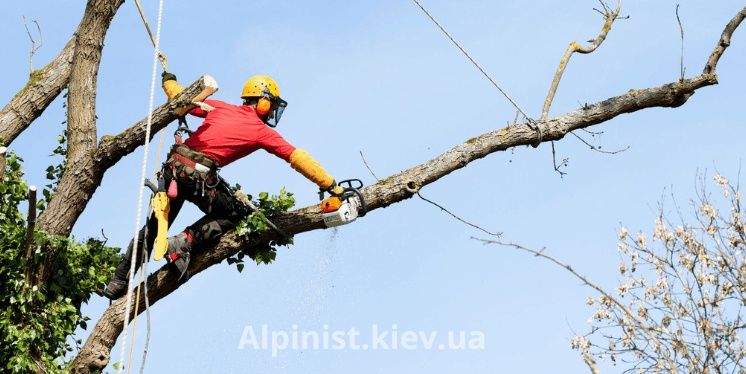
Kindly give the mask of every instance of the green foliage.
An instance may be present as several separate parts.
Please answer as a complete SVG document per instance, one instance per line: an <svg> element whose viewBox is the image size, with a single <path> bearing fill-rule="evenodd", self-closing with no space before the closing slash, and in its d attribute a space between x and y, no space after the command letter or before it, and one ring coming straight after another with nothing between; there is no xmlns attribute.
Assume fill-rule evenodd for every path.
<svg viewBox="0 0 746 374"><path fill-rule="evenodd" d="M261 192L258 196L258 200L252 200L252 196L247 196L260 210L250 214L242 221L238 225L236 229L237 233L258 243L257 240L261 234L272 229L266 222L264 217L271 220L285 212L295 205L295 201L293 194L282 188L279 194L270 196L267 192ZM237 255L226 259L230 265L235 263L239 272L243 270L245 256L248 256L258 264L269 264L276 259L276 246L287 246L292 244L292 237L260 244L258 248L255 246L249 250L241 251Z"/></svg>
<svg viewBox="0 0 746 374"><path fill-rule="evenodd" d="M46 178L50 183L46 185L42 192L44 199L38 201L37 208L43 211L48 203L51 201L53 193L55 192L63 173L65 169L65 158L67 154L67 149L66 145L67 139L67 130L63 130L63 133L57 136L58 145L52 152L51 157L56 156L61 156L62 160L57 164L48 166L46 170Z"/></svg>
<svg viewBox="0 0 746 374"><path fill-rule="evenodd" d="M104 242L93 239L81 244L70 238L49 235L40 231L34 233L34 251L31 259L25 258L26 248L26 222L19 209L28 198L28 186L22 179L21 159L11 152L8 156L0 187L0 303L3 307L0 311L0 372L21 373L33 372L41 364L49 373L66 372L65 355L73 349L72 342L79 344L72 336L77 327L87 328L88 318L80 314L80 306L88 300L91 293L110 277L118 258L118 249L106 247ZM27 279L27 274L47 260L45 255L52 249L59 254L51 265L52 275L47 283L35 285Z"/></svg>

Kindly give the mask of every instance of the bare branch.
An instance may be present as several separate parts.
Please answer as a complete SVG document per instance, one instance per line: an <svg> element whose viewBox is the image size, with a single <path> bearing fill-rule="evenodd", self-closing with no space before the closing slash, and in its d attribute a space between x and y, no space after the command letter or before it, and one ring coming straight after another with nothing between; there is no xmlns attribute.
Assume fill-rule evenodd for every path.
<svg viewBox="0 0 746 374"><path fill-rule="evenodd" d="M736 14L726 26L715 48L709 58L703 70L704 75L714 74L716 71L717 63L724 52L730 45L732 34L746 17L746 6L741 11Z"/></svg>
<svg viewBox="0 0 746 374"><path fill-rule="evenodd" d="M437 203L422 196L420 192L417 192L418 197L427 202L437 207L457 220L467 225L477 229L491 236L497 237L501 237L502 233L500 232L492 232L485 229L462 218L453 213L441 205Z"/></svg>
<svg viewBox="0 0 746 374"><path fill-rule="evenodd" d="M569 158L564 158L559 164L557 163L556 152L555 142L553 141L551 142L552 156L554 170L558 173L562 179L567 173L562 171L561 168L567 166L569 161Z"/></svg>
<svg viewBox="0 0 746 374"><path fill-rule="evenodd" d="M680 4L676 4L676 9L675 13L680 31L681 46L680 61L680 80L683 80L685 78L684 55L684 31L679 14L679 10Z"/></svg>
<svg viewBox="0 0 746 374"><path fill-rule="evenodd" d="M617 154L625 151L629 149L630 147L631 146L627 146L624 148L613 151L610 151L602 150L600 146L596 146L590 143L580 136L576 134L573 132L569 133L574 136L586 145L592 150L600 153L609 154Z"/></svg>
<svg viewBox="0 0 746 374"><path fill-rule="evenodd" d="M611 28L612 25L618 16L621 8L621 0L619 0L616 9L612 12L602 0L601 3L604 9L603 13L605 20L604 24L598 36L593 40L591 40L589 45L584 47L575 42L571 42L568 46L565 53L561 59L558 67L552 82L542 110L541 120L544 121L548 116L549 110L552 103L562 76L571 57L574 52L585 54L592 53L602 44Z"/></svg>
<svg viewBox="0 0 746 374"><path fill-rule="evenodd" d="M30 69L29 74L32 74L34 70L33 67L33 57L36 52L43 46L43 36L39 24L35 19L31 21L36 25L38 34L40 39L38 46L36 41L33 37L28 27L28 22L25 16L23 18L24 22L24 26L27 32L27 34L32 44L29 55L29 65Z"/></svg>
<svg viewBox="0 0 746 374"><path fill-rule="evenodd" d="M362 150L359 151L359 152L364 164L373 177L378 181L380 181L380 180L373 171L370 167L366 160Z"/></svg>

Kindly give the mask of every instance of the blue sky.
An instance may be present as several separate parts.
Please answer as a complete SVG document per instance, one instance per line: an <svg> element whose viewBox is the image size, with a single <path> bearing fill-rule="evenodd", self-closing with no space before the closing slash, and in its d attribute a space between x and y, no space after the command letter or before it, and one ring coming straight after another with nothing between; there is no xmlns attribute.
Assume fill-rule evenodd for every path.
<svg viewBox="0 0 746 374"><path fill-rule="evenodd" d="M275 265L246 268L242 274L224 263L206 271L152 308L153 329L146 372L371 373L526 372L575 372L586 370L578 354L568 347L572 334L586 332L591 310L583 301L594 293L558 267L511 249L486 246L469 239L482 233L462 225L421 200L412 199L372 213L350 226L298 235L292 248L281 250ZM214 98L235 102L247 76L263 72L276 77L289 104L278 130L293 144L306 149L339 179L360 178L368 184L375 182L359 156L360 150L380 178L426 161L473 136L504 126L516 112L410 1L359 2L334 1L166 2L162 42L173 72L186 84L209 72L222 84ZM504 234L505 239L546 250L609 289L616 285L616 233L622 223L632 231L652 229L660 197L672 191L685 212L694 196L697 174L716 170L736 180L743 157L743 115L746 45L743 30L738 30L718 69L720 85L699 90L682 108L646 110L622 116L592 129L604 132L598 144L609 150L631 147L616 156L593 152L571 136L557 143L559 155L571 159L564 180L553 171L549 144L492 155L423 189L422 193L474 222ZM538 116L555 68L568 42L594 38L602 22L595 1L457 2L431 0L423 3L531 115ZM674 1L626 1L622 13L631 18L617 21L604 45L592 55L573 55L550 113L557 115L632 89L658 85L678 79L680 48ZM119 11L108 34L99 76L98 109L99 136L118 132L147 115L152 50L132 2L126 2ZM275 358L269 350L236 349L245 327L265 324L272 329L335 330L386 328L433 331L444 337L450 331L481 331L485 337L485 349L470 351L407 350L343 351L284 350ZM70 36L84 11L82 2L27 2L8 4L0 17L5 38L1 102L6 102L26 83L29 45L21 16L39 20L45 44L33 58L37 69L56 55ZM112 245L125 246L133 234L142 151L132 154L111 170L73 231L77 237L99 236L102 229ZM300 207L316 203L316 187L272 155L259 152L224 169L223 176L250 192L277 191L284 186L295 193ZM684 28L687 76L698 74L727 21L744 5L729 1L711 3L680 0ZM28 181L41 186L64 116L60 99L12 145L25 158ZM173 234L200 216L195 206L187 205L174 225ZM84 310L95 320L108 303L96 297ZM143 2L155 28L156 1ZM144 330L138 331L137 351L142 349ZM119 358L119 345L112 353L113 362Z"/></svg>

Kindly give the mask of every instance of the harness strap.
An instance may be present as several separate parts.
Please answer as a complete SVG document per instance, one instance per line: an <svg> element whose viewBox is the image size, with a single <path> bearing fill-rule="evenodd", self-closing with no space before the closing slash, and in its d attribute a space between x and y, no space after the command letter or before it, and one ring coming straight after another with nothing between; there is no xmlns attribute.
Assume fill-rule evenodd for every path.
<svg viewBox="0 0 746 374"><path fill-rule="evenodd" d="M189 127L187 122L185 116L179 116L178 119L178 126L176 131L174 132L174 136L176 144L183 144L183 134L185 133L190 136L193 132Z"/></svg>
<svg viewBox="0 0 746 374"><path fill-rule="evenodd" d="M200 163L194 161L177 153L171 154L171 158L176 160L180 162L186 166L194 169L200 172L206 172L210 171L210 168Z"/></svg>

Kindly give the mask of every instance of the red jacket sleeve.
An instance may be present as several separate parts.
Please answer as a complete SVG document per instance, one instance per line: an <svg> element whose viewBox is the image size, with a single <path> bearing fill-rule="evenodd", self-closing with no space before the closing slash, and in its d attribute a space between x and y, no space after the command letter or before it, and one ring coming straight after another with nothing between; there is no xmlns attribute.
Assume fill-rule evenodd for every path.
<svg viewBox="0 0 746 374"><path fill-rule="evenodd" d="M296 148L288 142L275 130L265 125L262 129L258 139L261 148L274 155L284 160L289 162L290 156Z"/></svg>

